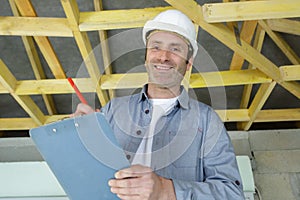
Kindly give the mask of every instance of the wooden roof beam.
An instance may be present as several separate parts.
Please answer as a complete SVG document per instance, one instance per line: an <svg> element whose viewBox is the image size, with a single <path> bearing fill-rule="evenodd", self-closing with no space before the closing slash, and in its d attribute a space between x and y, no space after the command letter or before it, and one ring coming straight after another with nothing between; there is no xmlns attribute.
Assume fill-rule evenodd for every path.
<svg viewBox="0 0 300 200"><path fill-rule="evenodd" d="M282 79L286 81L291 81L300 80L300 65L291 65L289 66L282 66L279 68L282 75Z"/></svg>
<svg viewBox="0 0 300 200"><path fill-rule="evenodd" d="M180 10L188 16L197 24L204 30L209 33L224 44L243 57L271 78L277 82L283 87L298 98L300 98L300 84L296 82L283 82L279 71L278 67L264 56L261 54L254 48L242 39L240 39L237 43L237 39L230 29L224 25L218 23L214 24L210 24L204 21L202 13L202 9L200 5L196 2L192 0L164 0L177 9Z"/></svg>
<svg viewBox="0 0 300 200"><path fill-rule="evenodd" d="M239 129L245 130L249 130L252 124L255 120L258 114L267 100L274 88L276 84L276 82L274 81L270 83L265 83L261 85L252 102L249 108L249 112L250 120L246 122L242 122L237 124Z"/></svg>
<svg viewBox="0 0 300 200"><path fill-rule="evenodd" d="M243 23L242 28L240 33L241 34L237 36L243 39L243 40L249 44L251 44L252 39L254 35L257 24L257 21L246 21L244 22ZM230 66L230 69L233 70L238 70L242 69L243 64L244 62L244 58L238 54L239 53L234 52Z"/></svg>
<svg viewBox="0 0 300 200"><path fill-rule="evenodd" d="M37 125L41 125L43 124L45 120L45 116L44 115L40 109L31 98L30 96L24 95L16 95L15 90L17 85L17 81L13 75L9 70L2 60L0 60L0 82L7 90L12 96L28 114L34 121Z"/></svg>
<svg viewBox="0 0 300 200"><path fill-rule="evenodd" d="M153 18L161 12L171 8L172 7L157 7L153 8L136 9L118 10L107 10L91 12L80 12L79 27L80 31L85 31L106 30L119 29L134 28L143 27L146 21Z"/></svg>
<svg viewBox="0 0 300 200"><path fill-rule="evenodd" d="M286 56L291 62L292 64L297 65L295 64L300 64L300 59L298 56L292 49L284 40L279 34L273 31L272 30L267 24L264 20L259 20L258 22L259 24L266 32L275 43Z"/></svg>
<svg viewBox="0 0 300 200"><path fill-rule="evenodd" d="M68 19L71 28L72 28L74 36L80 51L83 59L87 68L87 70L92 80L95 85L98 85L101 75L100 70L96 61L94 53L91 51L93 50L90 41L86 32L80 32L78 25L79 21L79 16L80 14L76 0L61 0L62 5ZM100 87L96 87L96 92L98 96L100 102L103 107L108 101L108 96L106 92L107 91L102 91Z"/></svg>
<svg viewBox="0 0 300 200"><path fill-rule="evenodd" d="M300 21L287 19L268 19L270 20L266 20L266 22L270 28L274 31L286 33L300 36Z"/></svg>
<svg viewBox="0 0 300 200"><path fill-rule="evenodd" d="M261 52L262 46L263 46L263 42L265 37L265 30L264 30L259 26L257 26L257 27L253 43L253 49L254 47L257 51ZM249 85L245 85L244 88L241 101L240 108L248 108L249 103L253 86L252 84L247 84ZM250 63L248 67L248 69L254 69L257 68Z"/></svg>
<svg viewBox="0 0 300 200"><path fill-rule="evenodd" d="M211 3L203 5L203 14L205 21L210 22L208 23L223 22L236 21L255 20L266 19L287 18L300 17L300 2L296 0L287 0L283 1L252 1L240 2L218 3Z"/></svg>
<svg viewBox="0 0 300 200"><path fill-rule="evenodd" d="M253 70L241 70L227 71L215 72L193 73L191 75L189 85L190 88L220 87L239 85L252 84L268 83L273 80L267 76L263 73L258 70ZM15 92L19 95L26 95L49 94L63 94L74 93L74 91L66 79L46 79L44 80L27 80L17 81ZM121 74L103 75L101 79L101 89L117 89L138 88L143 86L147 82L148 78L147 73L130 73L126 74ZM80 91L84 93L91 92L95 92L97 85L89 78L75 78L74 81L78 87ZM5 94L10 93L0 82L0 94Z"/></svg>
<svg viewBox="0 0 300 200"><path fill-rule="evenodd" d="M59 79L62 78L66 78L65 72L64 71L59 60L58 59L56 54L48 38L43 36L34 36L34 40L35 40L42 53L50 68L55 78ZM32 5L30 0L15 0L15 3L21 15L27 17L37 17L36 13Z"/></svg>
<svg viewBox="0 0 300 200"><path fill-rule="evenodd" d="M254 121L255 123L258 122L274 122L293 121L300 121L300 108L290 108L288 109L275 109L261 110L257 115Z"/></svg>
<svg viewBox="0 0 300 200"><path fill-rule="evenodd" d="M50 18L28 17L20 17L4 16L0 16L0 35L17 36L42 36L65 37L73 37L72 31L69 27L67 19L61 18Z"/></svg>
<svg viewBox="0 0 300 200"><path fill-rule="evenodd" d="M22 36L22 40L27 54L33 70L35 76L37 80L44 79L46 78L44 71L37 52L36 48L34 44L33 38L29 36ZM42 96L46 107L49 114L52 115L56 113L57 112L54 104L54 100L53 100L52 96L43 94ZM15 4L15 0L9 0L10 5L13 13L15 16L19 16L20 15L18 10Z"/></svg>
<svg viewBox="0 0 300 200"><path fill-rule="evenodd" d="M104 70L105 74L112 74L111 58L110 53L108 42L108 38L107 33L105 30L99 30L98 33L101 47L102 55ZM102 0L94 0L94 6L96 11L102 11L103 9L103 7ZM112 99L115 97L115 93L114 90L110 90L112 89L108 90L109 98Z"/></svg>

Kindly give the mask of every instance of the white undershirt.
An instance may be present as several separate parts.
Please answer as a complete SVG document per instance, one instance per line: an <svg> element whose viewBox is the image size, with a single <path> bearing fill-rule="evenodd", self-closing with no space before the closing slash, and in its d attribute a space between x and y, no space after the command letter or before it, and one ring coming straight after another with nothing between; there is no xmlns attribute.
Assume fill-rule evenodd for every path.
<svg viewBox="0 0 300 200"><path fill-rule="evenodd" d="M167 114L168 114L175 105L178 98L179 97L174 97L176 98L166 99L149 99L152 103L153 107L152 117L148 131L145 135L141 142L133 159L132 164L140 164L146 166L151 167L151 162L152 146L154 133L156 124L159 119L163 116Z"/></svg>

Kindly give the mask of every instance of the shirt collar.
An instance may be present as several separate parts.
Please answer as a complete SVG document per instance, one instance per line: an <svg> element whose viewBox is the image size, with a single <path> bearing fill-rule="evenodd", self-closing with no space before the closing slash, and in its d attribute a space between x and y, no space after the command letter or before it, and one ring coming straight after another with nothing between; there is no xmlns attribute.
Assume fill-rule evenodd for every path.
<svg viewBox="0 0 300 200"><path fill-rule="evenodd" d="M189 97L187 92L182 85L180 89L181 91L181 93L178 98L178 105L185 109L188 109L189 107ZM147 99L148 101L147 90L148 86L146 83L142 89L141 94L140 92L139 102L141 102Z"/></svg>

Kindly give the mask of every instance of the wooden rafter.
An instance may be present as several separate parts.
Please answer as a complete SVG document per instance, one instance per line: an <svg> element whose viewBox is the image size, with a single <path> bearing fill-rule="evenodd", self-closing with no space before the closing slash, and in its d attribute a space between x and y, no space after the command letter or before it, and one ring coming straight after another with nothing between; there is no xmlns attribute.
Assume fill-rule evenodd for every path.
<svg viewBox="0 0 300 200"><path fill-rule="evenodd" d="M41 110L39 108L31 98L30 96L24 95L17 95L15 92L17 81L13 75L9 70L2 60L0 60L0 81L3 86L8 90L11 95L20 105L27 113L33 120L37 125L43 125L45 121L45 117Z"/></svg>
<svg viewBox="0 0 300 200"><path fill-rule="evenodd" d="M278 33L272 31L270 27L269 27L265 21L261 20L257 23L259 23L259 25L263 27L263 28L270 37L281 50L291 62L292 64L297 65L295 64L300 64L300 59L298 56L292 49L281 37Z"/></svg>
<svg viewBox="0 0 300 200"><path fill-rule="evenodd" d="M106 30L120 29L131 28L135 28L142 27L147 20L151 19L161 12L165 10L172 8L170 7L157 7L155 8L134 9L126 10L107 10L99 12L80 12L80 16L79 27L80 31L85 31Z"/></svg>
<svg viewBox="0 0 300 200"><path fill-rule="evenodd" d="M268 19L270 20L266 20L266 22L270 28L274 31L276 31L300 36L300 21L293 20L287 19Z"/></svg>
<svg viewBox="0 0 300 200"><path fill-rule="evenodd" d="M252 1L240 2L218 3L211 3L203 5L203 11L204 19L208 22L217 22L240 21L250 20L269 19L283 18L300 17L300 2L296 0L285 0L284 2L280 1Z"/></svg>
<svg viewBox="0 0 300 200"><path fill-rule="evenodd" d="M289 81L300 80L300 65L293 65L291 66L282 66L279 68L282 75L282 79L285 81Z"/></svg>
<svg viewBox="0 0 300 200"><path fill-rule="evenodd" d="M300 98L300 84L296 82L282 82L279 70L277 66L242 39L241 38L239 43L237 42L235 37L232 33L229 28L222 24L210 24L205 21L204 20L201 6L194 1L190 0L183 1L185 0L164 0L169 3L174 7L182 11L188 16L197 24L203 29L209 33L224 44L243 57L271 78L277 82L283 87L298 98Z"/></svg>
<svg viewBox="0 0 300 200"><path fill-rule="evenodd" d="M192 73L190 77L189 88L202 88L207 87L230 86L250 84L255 84L268 83L273 80L261 72L257 70L235 70L233 71L210 72L196 73ZM63 94L74 93L74 91L66 79L46 79L44 80L27 80L17 81L15 90L16 94L21 95L53 94ZM126 74L119 74L103 75L100 84L102 89L117 89L140 88L146 83L148 78L146 73L130 73ZM93 92L95 91L95 86L90 78L76 78L74 79L80 91L84 93ZM10 92L7 89L0 84L0 94L6 94Z"/></svg>
<svg viewBox="0 0 300 200"><path fill-rule="evenodd" d="M107 31L103 30L99 30L98 32L100 41L101 48L103 61L104 70L105 74L112 74L111 58L110 53L108 42ZM96 11L102 11L103 9L102 0L94 0L94 6ZM115 93L114 90L109 90L108 92L110 99L111 99L115 97Z"/></svg>
<svg viewBox="0 0 300 200"><path fill-rule="evenodd" d="M259 26L257 26L257 27L254 39L253 46L257 51L261 52L263 44L263 43L265 36L265 31ZM247 84L249 85L245 85L244 88L241 101L240 108L248 108L249 103L252 90L253 85L251 84ZM254 69L257 68L250 63L248 67L248 69Z"/></svg>
<svg viewBox="0 0 300 200"><path fill-rule="evenodd" d="M31 118L0 118L0 130L27 130L34 127L68 117L68 115L56 115L51 111L45 116L28 95L43 95L44 100L52 94L69 94L75 92L64 77L58 76L64 73L49 41L46 36L65 37L70 37L74 38L85 62L90 78L73 78L77 85L82 92L96 92L102 105L109 100L105 90L110 90L110 94L116 89L138 88L148 81L146 73L121 74L113 74L109 69L105 74L101 75L93 54L91 44L86 31L99 31L100 41L106 41L107 37L105 30L142 27L146 21L152 18L160 12L173 7L163 7L123 10L102 10L101 0L94 0L96 11L86 12L80 12L76 0L60 0L67 17L63 18L37 17L29 0L8 0L12 2L16 1L22 17L0 16L0 35L22 36L34 72L37 80L16 80L3 63L0 64L0 94L11 94ZM255 18L251 18L247 10L239 10L235 13L243 14L243 27L238 31L237 21L241 20L236 17L228 19L224 12L224 7L221 21L227 22L227 26L219 23L210 24L206 22L203 16L202 7L192 0L165 0L171 5L185 13L199 26L231 49L234 53L230 68L235 70L216 72L194 73L189 71L186 76L185 88L223 87L241 85L245 86L240 109L216 110L219 115L224 122L238 122L241 128L247 130L254 123L284 121L300 121L300 112L298 108L290 109L261 110L276 84L278 83L300 99L300 87L299 83L300 77L299 57L276 32L282 32L296 35L300 35L300 25L299 21L287 19L270 19L275 18L291 17L295 10L299 11L299 6L289 10L285 9L294 2L299 5L297 1L288 0L284 2L287 7L280 6L276 12L262 12L263 5L271 5L274 10L279 1L261 1L229 2L232 0L224 0L219 6L226 4L232 8L236 5L255 5ZM260 53L266 32L294 65L278 67L272 62ZM35 49L34 50L33 37L45 57L56 78L63 79L46 79ZM107 42L102 48L103 52L104 66L108 66L110 62L109 48ZM256 94L254 100L250 102L253 84L261 84L260 88ZM240 70L245 60L250 63L248 70ZM250 43L255 32L254 44ZM256 21L246 21L259 19L259 27ZM62 71L57 73L57 69ZM111 99L115 95L110 95Z"/></svg>
<svg viewBox="0 0 300 200"><path fill-rule="evenodd" d="M37 80L44 79L46 78L42 65L39 58L37 50L35 47L34 42L32 37L28 36L22 36L22 40L25 48L35 76ZM48 113L51 115L55 114L57 112L56 110L52 96L44 94L42 94L43 99L45 103ZM19 16L19 12L15 4L15 1L13 0L9 0L10 5L13 13L15 16Z"/></svg>
<svg viewBox="0 0 300 200"><path fill-rule="evenodd" d="M48 38L43 36L34 36L34 40L35 40L42 53L50 68L55 78L59 79L62 78L66 78L65 72L64 71L59 60L58 59L50 42ZM15 3L21 15L27 17L37 17L36 13L32 5L30 0L15 0Z"/></svg>
<svg viewBox="0 0 300 200"><path fill-rule="evenodd" d="M300 121L300 109L270 109L268 110L263 110L258 113L256 117L254 122L273 122L292 121Z"/></svg>
<svg viewBox="0 0 300 200"><path fill-rule="evenodd" d="M28 17L22 17L0 16L0 34L2 35L15 36L42 36L65 37L73 37L73 35L72 31L69 26L67 19L59 18L50 18Z"/></svg>
<svg viewBox="0 0 300 200"><path fill-rule="evenodd" d="M276 84L275 80L274 82L262 84L259 89L254 98L249 108L249 112L250 120L246 122L238 123L238 127L243 130L248 130L251 126L252 124L255 120L258 114L261 110L275 86Z"/></svg>
<svg viewBox="0 0 300 200"><path fill-rule="evenodd" d="M251 44L252 38L255 32L256 27L257 25L257 21L245 21L243 24L240 35L236 37L239 37L243 39L243 40L249 44ZM232 59L230 66L230 69L233 70L238 70L242 68L244 62L244 58L237 53L234 53Z"/></svg>
<svg viewBox="0 0 300 200"><path fill-rule="evenodd" d="M78 7L78 6L75 0L61 0L62 5L65 11L67 17L69 21L70 27L72 28L74 36L80 51L83 59L85 63L89 74L93 82L96 86L95 88L101 104L104 105L108 102L108 97L105 91L102 91L100 87L98 87L98 83L100 79L101 73L100 75L100 70L98 66L93 52L92 51L92 47L86 32L80 32L78 25L79 23L79 17L80 13Z"/></svg>

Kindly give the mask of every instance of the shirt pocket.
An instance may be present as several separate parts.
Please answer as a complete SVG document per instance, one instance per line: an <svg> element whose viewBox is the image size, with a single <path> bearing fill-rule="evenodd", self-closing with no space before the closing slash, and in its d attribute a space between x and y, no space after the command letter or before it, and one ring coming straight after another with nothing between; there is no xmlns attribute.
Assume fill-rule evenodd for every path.
<svg viewBox="0 0 300 200"><path fill-rule="evenodd" d="M183 180L187 180L194 181L197 179L198 169L198 154L196 150L191 146L176 160L171 164L173 169L173 177L177 179Z"/></svg>
<svg viewBox="0 0 300 200"><path fill-rule="evenodd" d="M195 181L197 180L198 170L198 166L195 160L190 160L186 157L182 157L172 163L172 170L173 176L175 179L184 180Z"/></svg>

